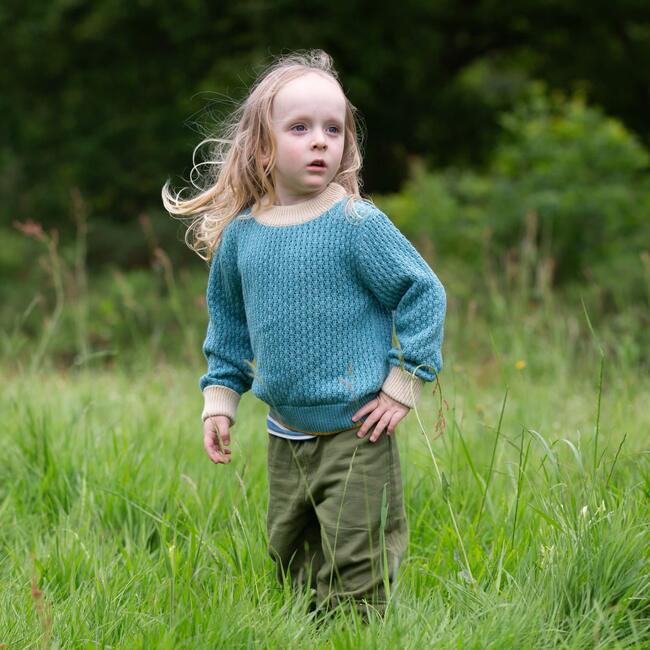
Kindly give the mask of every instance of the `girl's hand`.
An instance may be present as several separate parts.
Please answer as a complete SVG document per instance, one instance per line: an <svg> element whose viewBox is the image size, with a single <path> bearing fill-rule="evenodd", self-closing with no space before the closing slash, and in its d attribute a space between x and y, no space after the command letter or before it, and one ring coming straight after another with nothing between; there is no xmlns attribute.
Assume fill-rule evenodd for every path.
<svg viewBox="0 0 650 650"><path fill-rule="evenodd" d="M230 419L226 416L213 416L205 420L203 424L204 436L204 447L207 454L212 461L216 464L226 464L231 462L230 437L229 429L230 425Z"/></svg>
<svg viewBox="0 0 650 650"><path fill-rule="evenodd" d="M355 421L365 414L369 413L362 426L357 434L360 438L364 437L376 422L377 423L373 432L369 440L374 443L386 428L388 436L394 433L396 426L409 412L410 408L393 399L381 390L376 398L357 411L352 419Z"/></svg>

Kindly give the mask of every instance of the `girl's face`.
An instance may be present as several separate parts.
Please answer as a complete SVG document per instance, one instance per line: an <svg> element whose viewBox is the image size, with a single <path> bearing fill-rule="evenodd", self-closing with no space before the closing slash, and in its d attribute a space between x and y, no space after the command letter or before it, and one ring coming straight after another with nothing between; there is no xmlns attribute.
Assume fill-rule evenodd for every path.
<svg viewBox="0 0 650 650"><path fill-rule="evenodd" d="M271 113L272 129L276 145L276 163L271 175L279 205L289 205L315 197L326 188L339 170L344 148L346 103L344 95L336 82L320 74L310 72L285 84L276 94L273 100Z"/></svg>

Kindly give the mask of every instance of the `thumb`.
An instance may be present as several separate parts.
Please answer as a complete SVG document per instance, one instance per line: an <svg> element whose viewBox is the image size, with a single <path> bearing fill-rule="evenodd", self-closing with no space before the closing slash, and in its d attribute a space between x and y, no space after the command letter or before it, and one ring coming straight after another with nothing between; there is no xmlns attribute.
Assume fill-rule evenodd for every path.
<svg viewBox="0 0 650 650"><path fill-rule="evenodd" d="M230 446L230 439L229 422L228 418L223 418L218 418L215 423L215 429L221 440L224 446Z"/></svg>

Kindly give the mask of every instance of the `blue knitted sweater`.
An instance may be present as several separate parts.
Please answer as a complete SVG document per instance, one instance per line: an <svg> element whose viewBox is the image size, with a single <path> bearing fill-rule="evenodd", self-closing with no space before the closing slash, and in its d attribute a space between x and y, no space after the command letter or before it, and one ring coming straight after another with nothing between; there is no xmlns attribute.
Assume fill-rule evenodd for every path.
<svg viewBox="0 0 650 650"><path fill-rule="evenodd" d="M255 216L247 209L227 225L209 269L207 296L209 320L203 351L209 366L199 382L205 401L202 418L226 414L233 425L239 398L249 389L270 407L274 418L295 430L322 434L352 428L352 415L381 391L411 408L417 402L423 383L433 381L442 366L441 348L446 304L444 287L423 258L383 212L368 203L347 197L343 187L333 182L317 198L290 206L274 206Z"/></svg>

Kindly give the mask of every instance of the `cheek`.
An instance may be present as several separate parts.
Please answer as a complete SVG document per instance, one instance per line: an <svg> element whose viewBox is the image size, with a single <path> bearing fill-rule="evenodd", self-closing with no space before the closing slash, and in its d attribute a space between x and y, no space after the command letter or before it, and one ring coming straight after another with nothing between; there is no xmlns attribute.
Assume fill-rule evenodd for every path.
<svg viewBox="0 0 650 650"><path fill-rule="evenodd" d="M283 138L278 140L277 147L277 158L280 163L289 164L302 160L302 149L301 144L298 138Z"/></svg>
<svg viewBox="0 0 650 650"><path fill-rule="evenodd" d="M337 158L338 156L339 161L341 160L343 155L344 149L344 142L342 139L341 141L337 143L336 148Z"/></svg>

